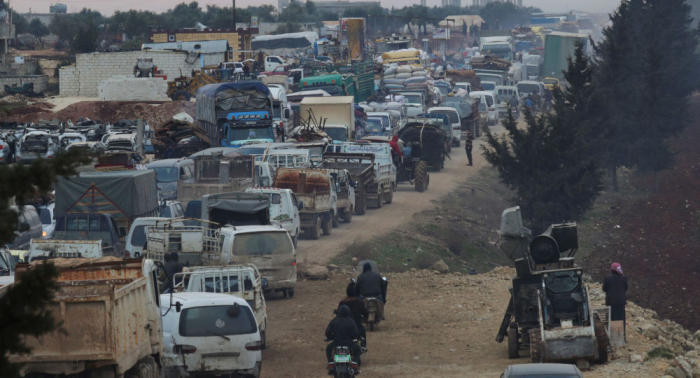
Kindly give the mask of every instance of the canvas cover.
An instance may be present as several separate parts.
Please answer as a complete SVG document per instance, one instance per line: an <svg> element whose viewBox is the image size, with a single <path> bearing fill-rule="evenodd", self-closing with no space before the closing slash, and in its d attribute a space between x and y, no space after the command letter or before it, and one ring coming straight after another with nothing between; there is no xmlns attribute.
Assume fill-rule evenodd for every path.
<svg viewBox="0 0 700 378"><path fill-rule="evenodd" d="M126 170L110 172L83 172L78 176L68 177L60 177L56 185L55 215L57 217L66 213L88 213L93 212L110 214L117 221L131 219L157 212L158 202L155 171L150 170Z"/></svg>
<svg viewBox="0 0 700 378"><path fill-rule="evenodd" d="M217 107L226 110L243 110L236 107L247 104L254 106L254 109L271 109L272 105L272 99L271 94L267 86L260 82L254 81L245 81L241 82L209 84L202 87L197 90L196 99L196 116L197 120L204 121L217 126ZM222 101L222 105L218 106L218 101ZM266 101L262 101L264 97ZM226 93L219 95L222 92Z"/></svg>
<svg viewBox="0 0 700 378"><path fill-rule="evenodd" d="M254 38L251 43L253 50L266 49L274 49L285 48L287 49L311 47L318 38L317 34L314 32L299 32L297 33L290 33L275 35L262 35Z"/></svg>
<svg viewBox="0 0 700 378"><path fill-rule="evenodd" d="M231 193L221 193L208 196L207 203L207 207L210 209L217 209L227 211L232 211L249 214L253 214L269 208L270 206L270 200L269 196L258 193L233 192Z"/></svg>

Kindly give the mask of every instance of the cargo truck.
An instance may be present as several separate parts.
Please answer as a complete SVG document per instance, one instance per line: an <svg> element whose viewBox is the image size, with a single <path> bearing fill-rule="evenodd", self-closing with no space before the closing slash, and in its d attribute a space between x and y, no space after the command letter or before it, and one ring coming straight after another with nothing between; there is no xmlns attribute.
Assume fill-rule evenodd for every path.
<svg viewBox="0 0 700 378"><path fill-rule="evenodd" d="M177 198L185 208L190 201L200 201L204 195L211 194L231 192L238 192L254 186L255 182L255 162L253 156L237 156L231 157L223 155L219 153L208 155L194 156L194 182L178 182Z"/></svg>
<svg viewBox="0 0 700 378"><path fill-rule="evenodd" d="M300 106L301 117L308 118L312 113L314 118L318 120L325 119L325 126L324 130L334 141L343 142L351 141L355 139L355 122L354 99L350 96L338 96L336 97L307 97L302 100Z"/></svg>
<svg viewBox="0 0 700 378"><path fill-rule="evenodd" d="M570 33L557 32L553 32L545 36L545 44L543 70L543 75L550 78L563 79L563 73L567 68L568 58L573 57L576 47L577 42L582 42L586 47L588 42L586 35Z"/></svg>
<svg viewBox="0 0 700 378"><path fill-rule="evenodd" d="M20 366L20 376L44 377L69 376L158 378L161 373L161 365L163 338L160 306L168 307L168 303L160 303L157 282L157 268L152 260L103 258L99 259L52 259L59 272L58 282L59 289L48 308L57 322L61 325L60 329L38 337L28 336L23 340L32 353L9 355L10 362ZM32 268L30 264L17 264L16 282L20 282L23 273ZM40 261L31 264L45 263Z"/></svg>

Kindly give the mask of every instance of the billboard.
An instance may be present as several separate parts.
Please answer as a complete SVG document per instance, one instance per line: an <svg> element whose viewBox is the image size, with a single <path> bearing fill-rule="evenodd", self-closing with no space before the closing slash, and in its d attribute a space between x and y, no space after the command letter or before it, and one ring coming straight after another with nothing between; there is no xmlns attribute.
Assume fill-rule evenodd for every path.
<svg viewBox="0 0 700 378"><path fill-rule="evenodd" d="M348 55L351 60L364 60L365 30L365 18L345 18L341 20L342 30L344 37L347 36L347 41Z"/></svg>
<svg viewBox="0 0 700 378"><path fill-rule="evenodd" d="M433 39L442 39L446 40L449 39L450 35L450 29L448 28L436 28L433 33Z"/></svg>
<svg viewBox="0 0 700 378"><path fill-rule="evenodd" d="M259 27L258 20L258 16L252 16L251 19L251 28L257 28Z"/></svg>

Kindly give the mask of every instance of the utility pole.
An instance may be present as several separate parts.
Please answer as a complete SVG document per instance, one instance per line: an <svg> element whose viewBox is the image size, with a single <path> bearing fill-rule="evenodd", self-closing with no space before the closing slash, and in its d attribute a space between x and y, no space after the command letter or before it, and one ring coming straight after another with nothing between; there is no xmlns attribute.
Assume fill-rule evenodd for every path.
<svg viewBox="0 0 700 378"><path fill-rule="evenodd" d="M232 26L234 32L236 29L236 0L232 0Z"/></svg>

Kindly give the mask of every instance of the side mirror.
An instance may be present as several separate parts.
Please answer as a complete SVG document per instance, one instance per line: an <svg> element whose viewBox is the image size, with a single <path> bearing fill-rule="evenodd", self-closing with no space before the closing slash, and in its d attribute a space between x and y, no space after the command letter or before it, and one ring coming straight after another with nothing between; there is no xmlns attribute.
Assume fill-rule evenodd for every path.
<svg viewBox="0 0 700 378"><path fill-rule="evenodd" d="M298 204L298 210L300 210L301 211L304 207L303 201L299 201Z"/></svg>
<svg viewBox="0 0 700 378"><path fill-rule="evenodd" d="M290 119L291 117L291 115L289 109L284 109L284 118L286 119Z"/></svg>
<svg viewBox="0 0 700 378"><path fill-rule="evenodd" d="M267 289L268 285L268 280L266 278L262 278L261 280L261 284L263 289Z"/></svg>
<svg viewBox="0 0 700 378"><path fill-rule="evenodd" d="M179 302L176 302L175 304L176 312L181 312L182 306L183 305Z"/></svg>
<svg viewBox="0 0 700 378"><path fill-rule="evenodd" d="M122 237L126 236L127 232L125 227L119 227L118 232L120 237Z"/></svg>

